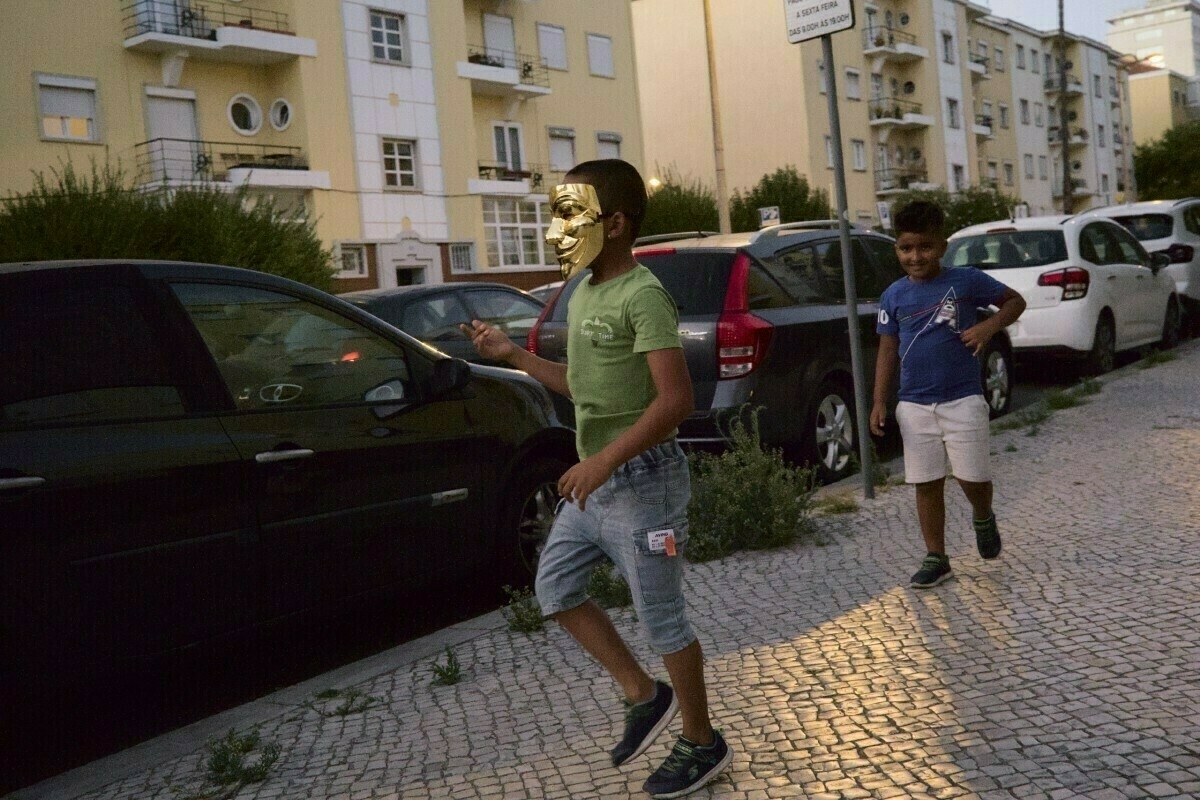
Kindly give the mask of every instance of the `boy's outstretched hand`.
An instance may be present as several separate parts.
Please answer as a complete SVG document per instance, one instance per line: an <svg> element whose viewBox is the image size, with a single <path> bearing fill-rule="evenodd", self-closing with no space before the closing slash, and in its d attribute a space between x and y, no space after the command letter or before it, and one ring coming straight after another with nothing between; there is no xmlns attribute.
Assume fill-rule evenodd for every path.
<svg viewBox="0 0 1200 800"><path fill-rule="evenodd" d="M478 353L484 358L496 361L507 361L518 349L508 336L498 329L479 320L472 320L471 325L463 324L459 325L460 330L471 339Z"/></svg>

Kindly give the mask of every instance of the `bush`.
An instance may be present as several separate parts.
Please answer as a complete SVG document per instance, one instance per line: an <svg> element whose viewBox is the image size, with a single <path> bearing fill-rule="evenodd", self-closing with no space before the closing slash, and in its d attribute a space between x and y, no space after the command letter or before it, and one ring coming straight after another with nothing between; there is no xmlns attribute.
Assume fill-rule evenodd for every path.
<svg viewBox="0 0 1200 800"><path fill-rule="evenodd" d="M240 267L287 277L325 290L330 288L333 271L331 253L323 247L312 223L279 214L268 200L249 203L245 188L233 193L214 186L149 193L130 188L120 170L92 166L90 176L80 176L69 162L49 178L37 172L32 191L10 197L0 205L0 262L100 258L194 261Z"/></svg>
<svg viewBox="0 0 1200 800"><path fill-rule="evenodd" d="M589 578L587 589L589 596L599 605L603 608L623 608L632 604L632 597L630 588L624 578L615 569L611 561L604 561L594 570Z"/></svg>
<svg viewBox="0 0 1200 800"><path fill-rule="evenodd" d="M731 229L736 232L754 231L760 228L759 207L779 206L781 223L827 219L831 216L829 198L824 191L811 188L806 178L800 175L794 166L790 165L763 176L754 187L743 192L735 190L730 199Z"/></svg>
<svg viewBox="0 0 1200 800"><path fill-rule="evenodd" d="M891 202L892 216L913 201L922 200L937 204L945 213L944 235L948 237L955 232L971 225L1005 219L1014 213L1013 209L1021 202L1018 198L1004 194L995 189L987 187L969 187L961 192L951 193L945 189L909 190L897 195Z"/></svg>
<svg viewBox="0 0 1200 800"><path fill-rule="evenodd" d="M665 171L660 178L663 184L648 197L646 211L639 234L643 236L688 231L717 231L719 224L717 205L713 190L696 179L682 177L671 167Z"/></svg>
<svg viewBox="0 0 1200 800"><path fill-rule="evenodd" d="M721 454L695 453L690 456L692 471L692 498L688 509L689 537L686 553L690 561L701 562L722 557L736 551L773 548L790 544L801 534L811 530L810 510L816 482L812 469L792 467L777 449L763 449L759 432L758 411L732 419L728 427L729 448Z"/></svg>
<svg viewBox="0 0 1200 800"><path fill-rule="evenodd" d="M510 600L509 604L501 609L502 615L507 622L510 630L515 632L532 633L544 630L545 619L535 596L528 588L515 589L507 585L502 588Z"/></svg>

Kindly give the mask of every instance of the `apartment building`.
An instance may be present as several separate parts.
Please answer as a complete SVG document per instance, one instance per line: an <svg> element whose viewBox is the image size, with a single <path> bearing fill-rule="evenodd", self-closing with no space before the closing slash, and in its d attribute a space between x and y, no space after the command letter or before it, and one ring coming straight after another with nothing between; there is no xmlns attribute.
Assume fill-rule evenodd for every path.
<svg viewBox="0 0 1200 800"><path fill-rule="evenodd" d="M960 0L854 0L856 29L834 34L832 77L836 86L851 220L877 224L881 204L908 188L941 186L953 191L987 183L1021 199L1020 213L1048 213L1062 209L1060 144L1053 143L1060 90L1046 80L1056 75L1055 36L990 14L988 7ZM713 65L728 187L745 190L766 173L791 163L817 188L832 190L832 151L827 106L827 78L820 41L788 45L782 4L710 0ZM712 96L705 45L706 31L701 0L632 0L647 164L714 184ZM1073 170L1072 208L1078 210L1112 201L1124 183L1120 168L1125 126L1113 121L1126 107L1109 103L1108 89L1121 83L1117 53L1100 43L1071 35L1066 59L1087 75L1088 92L1079 77L1069 84L1066 101L1075 126L1087 134L1067 146ZM1092 80L1098 78L1102 93L1093 103Z"/></svg>
<svg viewBox="0 0 1200 800"><path fill-rule="evenodd" d="M1106 37L1108 46L1121 53L1131 54L1139 61L1145 61L1152 67L1170 70L1187 77L1200 76L1200 4L1194 0L1148 0L1143 7L1125 10L1108 20L1110 29Z"/></svg>
<svg viewBox="0 0 1200 800"><path fill-rule="evenodd" d="M0 72L0 100L8 112L0 126L0 193L24 192L32 188L35 170L46 174L66 163L87 174L92 165L120 167L139 188L156 190L204 184L230 189L246 187L251 202L269 196L281 209L304 213L317 221L318 232L328 242L359 230L349 125L329 123L347 117L341 51L341 35L336 6L311 0L261 0L254 4L176 0L90 0L68 3L9 0L0 39L4 68Z"/></svg>
<svg viewBox="0 0 1200 800"><path fill-rule="evenodd" d="M1132 121L1132 141L1134 146L1141 145L1160 138L1171 128L1194 119L1196 106L1189 106L1187 102L1189 88L1194 80L1169 69L1156 69L1144 67L1145 61L1131 66L1129 72L1129 99Z"/></svg>

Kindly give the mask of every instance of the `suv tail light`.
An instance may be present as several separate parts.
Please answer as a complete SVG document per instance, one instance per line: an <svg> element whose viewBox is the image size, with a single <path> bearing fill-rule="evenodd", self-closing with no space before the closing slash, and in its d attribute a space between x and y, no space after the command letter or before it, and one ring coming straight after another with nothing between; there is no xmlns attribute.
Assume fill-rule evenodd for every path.
<svg viewBox="0 0 1200 800"><path fill-rule="evenodd" d="M1192 261L1194 257L1194 247L1180 243L1176 243L1168 247L1165 251L1173 264L1178 263L1188 263Z"/></svg>
<svg viewBox="0 0 1200 800"><path fill-rule="evenodd" d="M1080 299L1086 296L1090 283L1090 275L1087 270L1076 267L1069 267L1041 274L1037 282L1039 286L1056 286L1062 289L1062 300Z"/></svg>
<svg viewBox="0 0 1200 800"><path fill-rule="evenodd" d="M723 310L718 320L717 333L719 379L737 378L749 374L764 360L773 330L772 324L749 312L747 291L750 266L749 255L739 252L732 266Z"/></svg>

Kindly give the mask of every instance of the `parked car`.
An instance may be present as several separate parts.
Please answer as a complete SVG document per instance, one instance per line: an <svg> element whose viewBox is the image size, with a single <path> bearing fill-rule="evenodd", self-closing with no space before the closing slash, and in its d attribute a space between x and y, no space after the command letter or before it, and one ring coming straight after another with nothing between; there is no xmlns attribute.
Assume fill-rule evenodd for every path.
<svg viewBox="0 0 1200 800"><path fill-rule="evenodd" d="M456 282L359 291L340 294L341 298L365 310L423 342L451 356L471 362L499 366L506 365L481 358L469 338L462 333L458 325L478 318L497 326L517 341L524 341L544 307L544 301L526 292L501 283Z"/></svg>
<svg viewBox="0 0 1200 800"><path fill-rule="evenodd" d="M540 285L529 290L529 294L540 300L544 303L548 302L557 290L564 284L561 280Z"/></svg>
<svg viewBox="0 0 1200 800"><path fill-rule="evenodd" d="M829 222L773 226L753 233L707 236L636 248L635 257L658 277L679 308L681 337L694 388L696 412L680 427L681 442L696 447L722 447L727 417L745 405L761 407L761 435L766 444L781 447L793 462L814 464L825 481L840 479L853 471L858 444L841 249L838 232ZM856 228L851 233L866 380L872 382L878 338L874 331L879 296L890 283L903 275L891 239ZM562 361L566 358L565 319L569 295L589 271L571 281L555 302L547 306L527 346L542 357ZM995 415L1008 410L1012 385L1009 344L1004 334L995 337L982 362L989 401Z"/></svg>
<svg viewBox="0 0 1200 800"><path fill-rule="evenodd" d="M1151 253L1164 252L1171 262L1164 270L1174 281L1182 313L1182 329L1192 335L1200 335L1200 198L1192 197L1176 200L1154 200L1089 210L1084 216L1103 216L1114 220L1124 227Z"/></svg>
<svg viewBox="0 0 1200 800"><path fill-rule="evenodd" d="M162 262L78 262L0 264L0 360L0 580L0 684L38 697L45 682L97 679L169 657L182 659L214 642L252 641L269 627L337 618L353 621L366 605L387 604L394 616L445 602L430 593L438 586L476 586L499 600L501 584L529 580L528 567L552 517L557 479L575 459L574 434L556 418L548 392L523 373L475 365L446 357L349 303L291 280L229 267Z"/></svg>
<svg viewBox="0 0 1200 800"><path fill-rule="evenodd" d="M1136 239L1118 224L1106 218L1085 215L1033 217L985 223L967 227L951 235L944 263L950 266L972 265L983 269L1024 296L1028 309L1009 329L1015 355L1061 355L1080 361L1088 374L1100 374L1113 368L1115 353L1154 343L1170 348L1179 341L1180 309L1173 281L1164 270L1168 259L1163 255L1150 256Z"/></svg>

